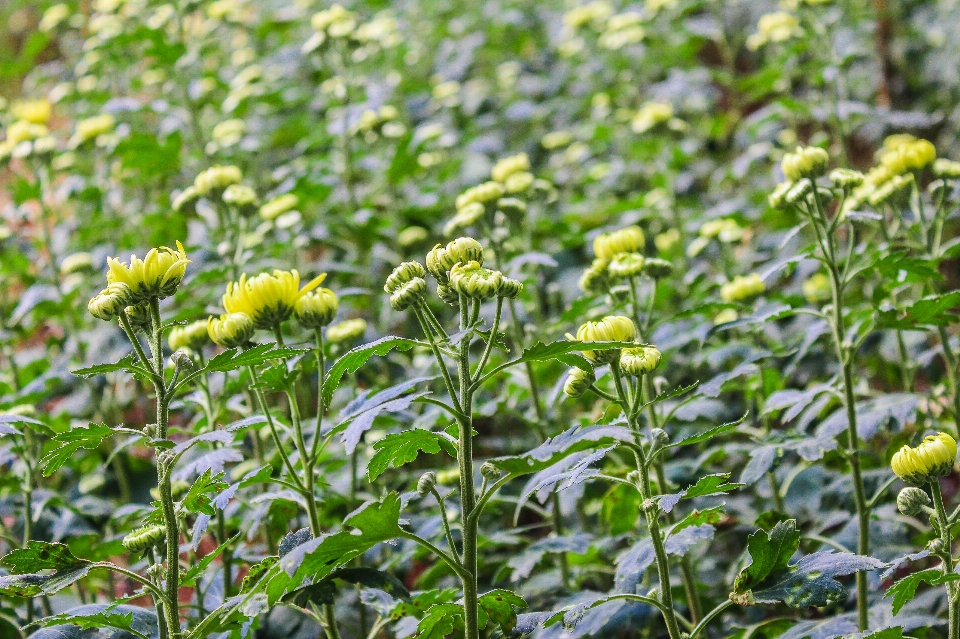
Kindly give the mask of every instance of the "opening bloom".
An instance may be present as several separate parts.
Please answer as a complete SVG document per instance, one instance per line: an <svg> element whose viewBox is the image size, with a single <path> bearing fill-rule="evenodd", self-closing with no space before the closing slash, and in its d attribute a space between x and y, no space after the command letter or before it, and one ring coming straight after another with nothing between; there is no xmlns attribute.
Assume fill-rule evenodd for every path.
<svg viewBox="0 0 960 639"><path fill-rule="evenodd" d="M224 348L235 348L247 344L253 336L255 329L252 318L244 313L228 313L217 318L210 316L207 321L207 331L210 338L214 343Z"/></svg>
<svg viewBox="0 0 960 639"><path fill-rule="evenodd" d="M318 329L330 323L335 317L339 303L336 295L330 288L319 288L302 296L296 303L294 312L299 323L307 329Z"/></svg>
<svg viewBox="0 0 960 639"><path fill-rule="evenodd" d="M580 326L574 339L581 342L604 341L631 342L636 339L636 327L630 318L623 316L607 316L598 321L588 321ZM617 360L620 355L620 348L598 351L583 351L583 355L588 359L600 363L609 363Z"/></svg>
<svg viewBox="0 0 960 639"><path fill-rule="evenodd" d="M957 455L957 443L949 434L941 432L936 435L927 436L918 447L903 446L891 459L891 468L898 477L906 483L918 486L934 481L938 478L948 475L952 471Z"/></svg>
<svg viewBox="0 0 960 639"><path fill-rule="evenodd" d="M163 298L173 295L177 290L186 272L186 265L190 262L181 243L177 240L175 249L164 247L151 249L142 260L135 255L131 255L130 262L125 263L116 258L108 258L107 283L112 284L119 283L128 286L132 294L131 304L145 302L152 298Z"/></svg>
<svg viewBox="0 0 960 639"><path fill-rule="evenodd" d="M291 317L299 300L305 295L319 286L326 279L326 274L321 274L309 282L301 289L299 273L296 269L289 271L274 270L272 274L263 273L248 279L246 274L241 275L239 282L228 283L227 291L222 298L222 304L228 313L245 313L252 319L255 327L261 329L270 329Z"/></svg>
<svg viewBox="0 0 960 639"><path fill-rule="evenodd" d="M625 374L637 377L650 373L656 369L659 365L661 360L661 353L655 346L640 346L639 347L623 349L620 356L619 364L621 369Z"/></svg>

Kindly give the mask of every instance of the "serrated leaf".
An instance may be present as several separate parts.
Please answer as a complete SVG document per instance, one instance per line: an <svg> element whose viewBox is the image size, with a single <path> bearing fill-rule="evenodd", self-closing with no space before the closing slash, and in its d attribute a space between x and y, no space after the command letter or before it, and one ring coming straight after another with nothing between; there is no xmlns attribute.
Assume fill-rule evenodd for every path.
<svg viewBox="0 0 960 639"><path fill-rule="evenodd" d="M383 356L395 349L405 351L419 344L416 340L392 336L388 336L367 344L352 349L338 359L327 373L323 389L324 405L329 405L334 392L339 386L344 375L354 373L372 357L376 355Z"/></svg>
<svg viewBox="0 0 960 639"><path fill-rule="evenodd" d="M527 605L523 598L508 590L497 589L480 596L478 600L478 606L481 613L479 624L481 628L492 622L505 634L510 633L516 625L517 619L517 610L524 609Z"/></svg>
<svg viewBox="0 0 960 639"><path fill-rule="evenodd" d="M954 573L944 575L940 568L932 568L911 574L896 581L884 594L884 598L892 597L893 615L898 614L905 604L914 598L917 589L921 583L927 583L931 585L939 585L949 582L960 580L960 574Z"/></svg>
<svg viewBox="0 0 960 639"><path fill-rule="evenodd" d="M666 449L690 445L709 440L719 435L735 430L747 417L749 413L745 413L742 417L735 421L723 424L694 435L689 436L677 442L673 442L664 447Z"/></svg>
<svg viewBox="0 0 960 639"><path fill-rule="evenodd" d="M44 469L43 474L48 477L55 472L73 457L74 453L81 448L90 450L99 446L102 441L113 433L112 429L104 424L95 424L91 423L86 427L75 427L63 433L56 435L53 440L54 447L45 454L40 461Z"/></svg>
<svg viewBox="0 0 960 639"><path fill-rule="evenodd" d="M960 321L960 316L947 312L960 306L960 290L947 293L925 297L904 308L879 311L876 325L877 329L913 330L919 328L938 326L943 326Z"/></svg>
<svg viewBox="0 0 960 639"><path fill-rule="evenodd" d="M159 633L156 613L152 610L137 606L113 603L114 604L87 604L69 609L59 614L40 619L37 624L44 627L61 626L56 636L65 639L72 638L73 634L64 634L65 627L87 630L105 627L111 627L134 634L142 635L150 638L157 637ZM91 633L78 633L78 637L98 636ZM38 637L44 636L41 630L31 636ZM114 633L117 639L124 636L123 633Z"/></svg>
<svg viewBox="0 0 960 639"><path fill-rule="evenodd" d="M181 501L182 506L189 512L206 514L211 516L215 514L215 509L211 503L211 495L216 495L228 488L229 484L224 481L225 473L219 472L214 476L208 468L196 480Z"/></svg>
<svg viewBox="0 0 960 639"><path fill-rule="evenodd" d="M694 510L671 527L668 535L677 533L688 527L706 524L715 524L719 522L725 513L725 503L720 505L701 510Z"/></svg>
<svg viewBox="0 0 960 639"><path fill-rule="evenodd" d="M464 612L462 604L442 603L430 607L422 619L418 622L415 639L441 639L456 632L462 634L464 623Z"/></svg>
<svg viewBox="0 0 960 639"><path fill-rule="evenodd" d="M531 451L520 455L494 458L489 460L490 464L511 475L518 476L539 472L548 468L562 459L577 452L609 447L620 441L632 441L633 433L627 428L621 426L594 425L586 427L576 426L550 439Z"/></svg>
<svg viewBox="0 0 960 639"><path fill-rule="evenodd" d="M301 349L286 347L277 347L275 343L258 344L246 350L236 349L230 349L223 351L207 362L204 368L205 372L225 372L239 369L248 366L256 366L272 360L290 358L301 354L310 352L310 349Z"/></svg>
<svg viewBox="0 0 960 639"><path fill-rule="evenodd" d="M115 363L108 363L100 364L85 368L83 368L72 371L72 374L81 377L91 377L111 372L122 370L129 370L134 364L134 357L131 353Z"/></svg>
<svg viewBox="0 0 960 639"><path fill-rule="evenodd" d="M361 395L344 408L340 416L340 423L331 430L335 431L343 429L341 440L348 454L352 454L364 433L371 428L375 420L383 412L398 412L407 410L412 402L421 397L430 394L430 390L425 390L414 393L408 393L414 388L432 380L432 376L412 379L379 392L372 396Z"/></svg>
<svg viewBox="0 0 960 639"><path fill-rule="evenodd" d="M761 529L748 536L747 548L751 561L737 576L734 585L734 593L743 593L762 583L773 573L787 569L789 560L799 547L801 535L796 528L796 521L791 519L777 524L769 534Z"/></svg>
<svg viewBox="0 0 960 639"><path fill-rule="evenodd" d="M416 459L420 452L435 454L443 451L456 459L457 451L456 446L445 435L421 429L414 429L388 435L374 444L375 453L371 458L368 465L368 479L372 482L392 465L397 468Z"/></svg>
<svg viewBox="0 0 960 639"><path fill-rule="evenodd" d="M15 574L0 576L0 592L9 596L24 597L32 597L44 594L51 595L83 578L97 564L74 557L65 544L29 541L26 547L15 550L3 557L0 563L8 568ZM36 574L40 571L53 571L52 573Z"/></svg>
<svg viewBox="0 0 960 639"><path fill-rule="evenodd" d="M410 600L410 593L397 578L385 572L365 567L356 568L346 568L334 571L326 577L307 586L296 590L285 595L281 598L281 602L308 609L311 603L326 604L333 604L337 587L336 580L384 591L395 599Z"/></svg>
<svg viewBox="0 0 960 639"><path fill-rule="evenodd" d="M721 473L703 476L697 483L677 493L658 496L661 509L668 514L682 498L690 498L701 497L716 494L725 494L744 485L725 481L730 478L730 473Z"/></svg>

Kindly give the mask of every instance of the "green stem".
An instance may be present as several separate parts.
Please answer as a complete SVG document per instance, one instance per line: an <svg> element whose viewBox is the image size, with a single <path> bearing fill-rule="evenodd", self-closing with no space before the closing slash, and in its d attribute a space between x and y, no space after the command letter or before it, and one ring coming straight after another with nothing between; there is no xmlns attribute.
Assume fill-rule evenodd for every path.
<svg viewBox="0 0 960 639"><path fill-rule="evenodd" d="M948 575L954 572L954 562L952 556L952 535L950 521L947 515L942 495L939 479L934 479L930 485L934 506L942 548L936 553L940 559L944 575ZM948 639L960 639L960 592L954 583L946 583L948 597L949 615Z"/></svg>
<svg viewBox="0 0 960 639"><path fill-rule="evenodd" d="M690 633L689 639L696 639L699 633L703 631L710 622L734 603L728 599L709 612L696 626Z"/></svg>
<svg viewBox="0 0 960 639"><path fill-rule="evenodd" d="M472 516L477 505L475 496L472 424L472 397L469 352L471 338L468 334L460 343L458 362L458 370L463 418L459 425L459 460L463 546L461 562L463 573L461 577L464 593L465 639L479 639L477 556L478 518ZM460 298L460 330L466 330L470 323L468 311L468 298L461 293Z"/></svg>

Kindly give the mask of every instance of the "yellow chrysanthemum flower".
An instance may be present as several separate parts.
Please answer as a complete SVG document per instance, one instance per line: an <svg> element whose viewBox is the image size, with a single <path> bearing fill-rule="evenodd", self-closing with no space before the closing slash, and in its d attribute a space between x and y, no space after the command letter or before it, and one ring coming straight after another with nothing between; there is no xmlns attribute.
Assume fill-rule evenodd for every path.
<svg viewBox="0 0 960 639"><path fill-rule="evenodd" d="M190 262L181 243L176 241L176 250L166 247L152 248L142 260L135 255L131 255L129 265L116 258L108 258L107 262L108 266L107 279L108 284L121 283L127 285L132 292L132 304L148 301L152 298L164 298L174 294L182 281L186 270L186 265Z"/></svg>
<svg viewBox="0 0 960 639"><path fill-rule="evenodd" d="M326 274L322 274L310 281L301 290L299 273L296 269L289 271L274 270L273 274L263 273L248 279L246 273L242 275L239 282L228 283L227 291L222 298L223 305L228 313L244 313L251 317L256 328L265 329L272 329L278 324L290 318L296 307L299 299L319 286L326 279Z"/></svg>
<svg viewBox="0 0 960 639"><path fill-rule="evenodd" d="M636 328L634 323L630 318L623 316L607 316L598 321L588 321L580 326L575 337L567 335L568 339L573 339L584 342L603 341L634 342L636 335ZM588 359L599 364L610 363L619 359L620 355L620 349L611 349L600 351L583 351L583 355Z"/></svg>
<svg viewBox="0 0 960 639"><path fill-rule="evenodd" d="M942 432L934 436L927 436L919 446L913 448L905 445L891 458L891 468L900 479L909 484L918 485L929 483L952 472L957 457L957 442L948 434Z"/></svg>

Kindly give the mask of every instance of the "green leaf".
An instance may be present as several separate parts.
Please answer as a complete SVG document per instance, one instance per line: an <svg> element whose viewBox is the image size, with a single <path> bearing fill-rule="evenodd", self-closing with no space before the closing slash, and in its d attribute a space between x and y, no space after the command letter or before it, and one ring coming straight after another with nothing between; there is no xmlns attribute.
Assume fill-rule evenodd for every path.
<svg viewBox="0 0 960 639"><path fill-rule="evenodd" d="M456 459L457 451L455 444L443 434L420 429L413 429L388 435L374 444L375 453L371 458L368 465L368 479L372 482L384 472L391 464L396 468L415 460L421 451L433 455L443 450Z"/></svg>
<svg viewBox="0 0 960 639"><path fill-rule="evenodd" d="M116 628L138 636L153 637L158 636L158 626L155 612L144 608L115 602L110 604L88 604L68 609L62 613L40 619L37 624L44 627L63 625L73 626L80 630L91 630L106 627ZM100 636L111 634L118 639L125 633L78 633L77 637ZM73 637L72 633L59 632L55 636L64 637ZM40 637L41 633L34 635Z"/></svg>
<svg viewBox="0 0 960 639"><path fill-rule="evenodd" d="M671 527L668 535L675 534L685 528L705 524L715 524L719 522L725 513L725 503L720 505L701 510L694 510L685 517Z"/></svg>
<svg viewBox="0 0 960 639"><path fill-rule="evenodd" d="M24 597L32 597L40 595L51 595L83 578L97 564L74 557L65 544L29 541L26 547L15 550L3 557L0 563L10 569L13 574L0 577L0 592L9 596ZM40 571L55 571L51 573L35 574Z"/></svg>
<svg viewBox="0 0 960 639"><path fill-rule="evenodd" d="M336 570L323 579L308 586L296 590L283 596L281 602L308 609L310 603L329 604L334 603L334 598L337 588L335 581L341 581L383 591L390 595L395 599L410 601L410 593L396 577L382 571L364 567L355 567Z"/></svg>
<svg viewBox="0 0 960 639"><path fill-rule="evenodd" d="M75 370L71 373L77 376L86 378L121 370L130 370L134 363L134 356L130 354L115 363L108 363L96 365L89 367Z"/></svg>
<svg viewBox="0 0 960 639"><path fill-rule="evenodd" d="M509 634L516 626L517 616L517 610L524 609L527 605L524 599L511 591L502 589L496 589L479 597L478 602L480 614L479 625L482 629L489 621L498 626L505 635Z"/></svg>
<svg viewBox="0 0 960 639"><path fill-rule="evenodd" d="M104 424L95 424L91 423L86 427L76 427L57 435L53 439L54 447L42 457L40 461L43 466L43 476L49 476L55 472L74 456L77 450L81 448L89 450L96 448L102 441L113 433L112 429Z"/></svg>
<svg viewBox="0 0 960 639"><path fill-rule="evenodd" d="M909 330L924 327L943 326L960 321L960 316L947 312L960 306L960 291L953 291L947 293L925 297L902 309L879 310L876 329L888 329Z"/></svg>
<svg viewBox="0 0 960 639"><path fill-rule="evenodd" d="M884 594L884 598L893 597L892 610L894 615L898 614L905 604L914 598L917 589L921 583L927 583L931 585L941 585L948 582L960 580L960 574L954 573L944 575L940 568L932 568L911 574L896 581Z"/></svg>
<svg viewBox="0 0 960 639"><path fill-rule="evenodd" d="M701 433L689 436L679 441L671 443L664 447L666 449L690 445L706 441L720 435L734 430L745 420L749 413L745 413L742 417L735 421L723 424L707 430Z"/></svg>
<svg viewBox="0 0 960 639"><path fill-rule="evenodd" d="M249 366L256 366L277 359L285 359L310 352L310 349L300 349L285 347L277 347L273 342L254 346L246 350L236 349L225 350L210 360L204 368L205 372L226 372Z"/></svg>
<svg viewBox="0 0 960 639"><path fill-rule="evenodd" d="M239 532L232 537L226 540L211 552L207 554L197 562L192 564L181 577L180 584L184 586L192 585L206 570L213 560L221 554L226 548L237 540L243 533Z"/></svg>
<svg viewBox="0 0 960 639"><path fill-rule="evenodd" d="M450 603L456 601L459 597L459 592L456 588L441 589L436 589L421 591L415 594L410 601L402 601L396 604L390 614L391 618L395 620L399 619L405 616L412 616L418 618L422 618L427 610L435 604L444 603Z"/></svg>
<svg viewBox="0 0 960 639"><path fill-rule="evenodd" d="M696 484L685 490L685 498L690 498L699 497L716 494L724 494L743 486L743 484L735 483L728 483L726 480L730 478L730 473L721 473L715 474L707 475L699 479Z"/></svg>
<svg viewBox="0 0 960 639"><path fill-rule="evenodd" d="M546 441L535 449L521 455L493 458L488 461L500 470L515 476L519 476L539 472L551 466L569 455L586 450L608 447L620 441L633 441L633 433L627 428L621 426L593 425L586 427L576 426Z"/></svg>
<svg viewBox="0 0 960 639"><path fill-rule="evenodd" d="M405 351L419 344L416 340L392 336L388 336L367 344L355 348L349 351L337 360L327 374L323 389L324 404L329 405L334 392L338 388L344 374L353 374L374 355L383 356L395 349Z"/></svg>
<svg viewBox="0 0 960 639"><path fill-rule="evenodd" d="M888 253L875 263L875 267L886 280L901 283L911 283L918 282L923 283L942 280L944 276L939 272L937 260L928 260L908 256L907 251L897 251Z"/></svg>
<svg viewBox="0 0 960 639"><path fill-rule="evenodd" d="M464 625L464 610L462 604L450 603L442 603L430 607L418 624L414 639L441 639L456 632L459 636L463 633Z"/></svg>
<svg viewBox="0 0 960 639"><path fill-rule="evenodd" d="M206 469L194 483L180 502L187 511L195 513L202 513L208 515L215 515L216 511L212 504L210 495L216 495L230 486L224 479L226 474L222 471L213 476L210 469Z"/></svg>
<svg viewBox="0 0 960 639"><path fill-rule="evenodd" d="M784 603L795 608L814 606L821 607L841 600L847 596L846 588L832 577L881 568L887 565L874 558L847 553L838 553L832 550L820 551L804 557L790 566L789 559L799 547L800 533L796 530L796 520L788 520L777 524L770 534L760 530L749 537L747 547L752 561L736 578L732 600L741 605Z"/></svg>

